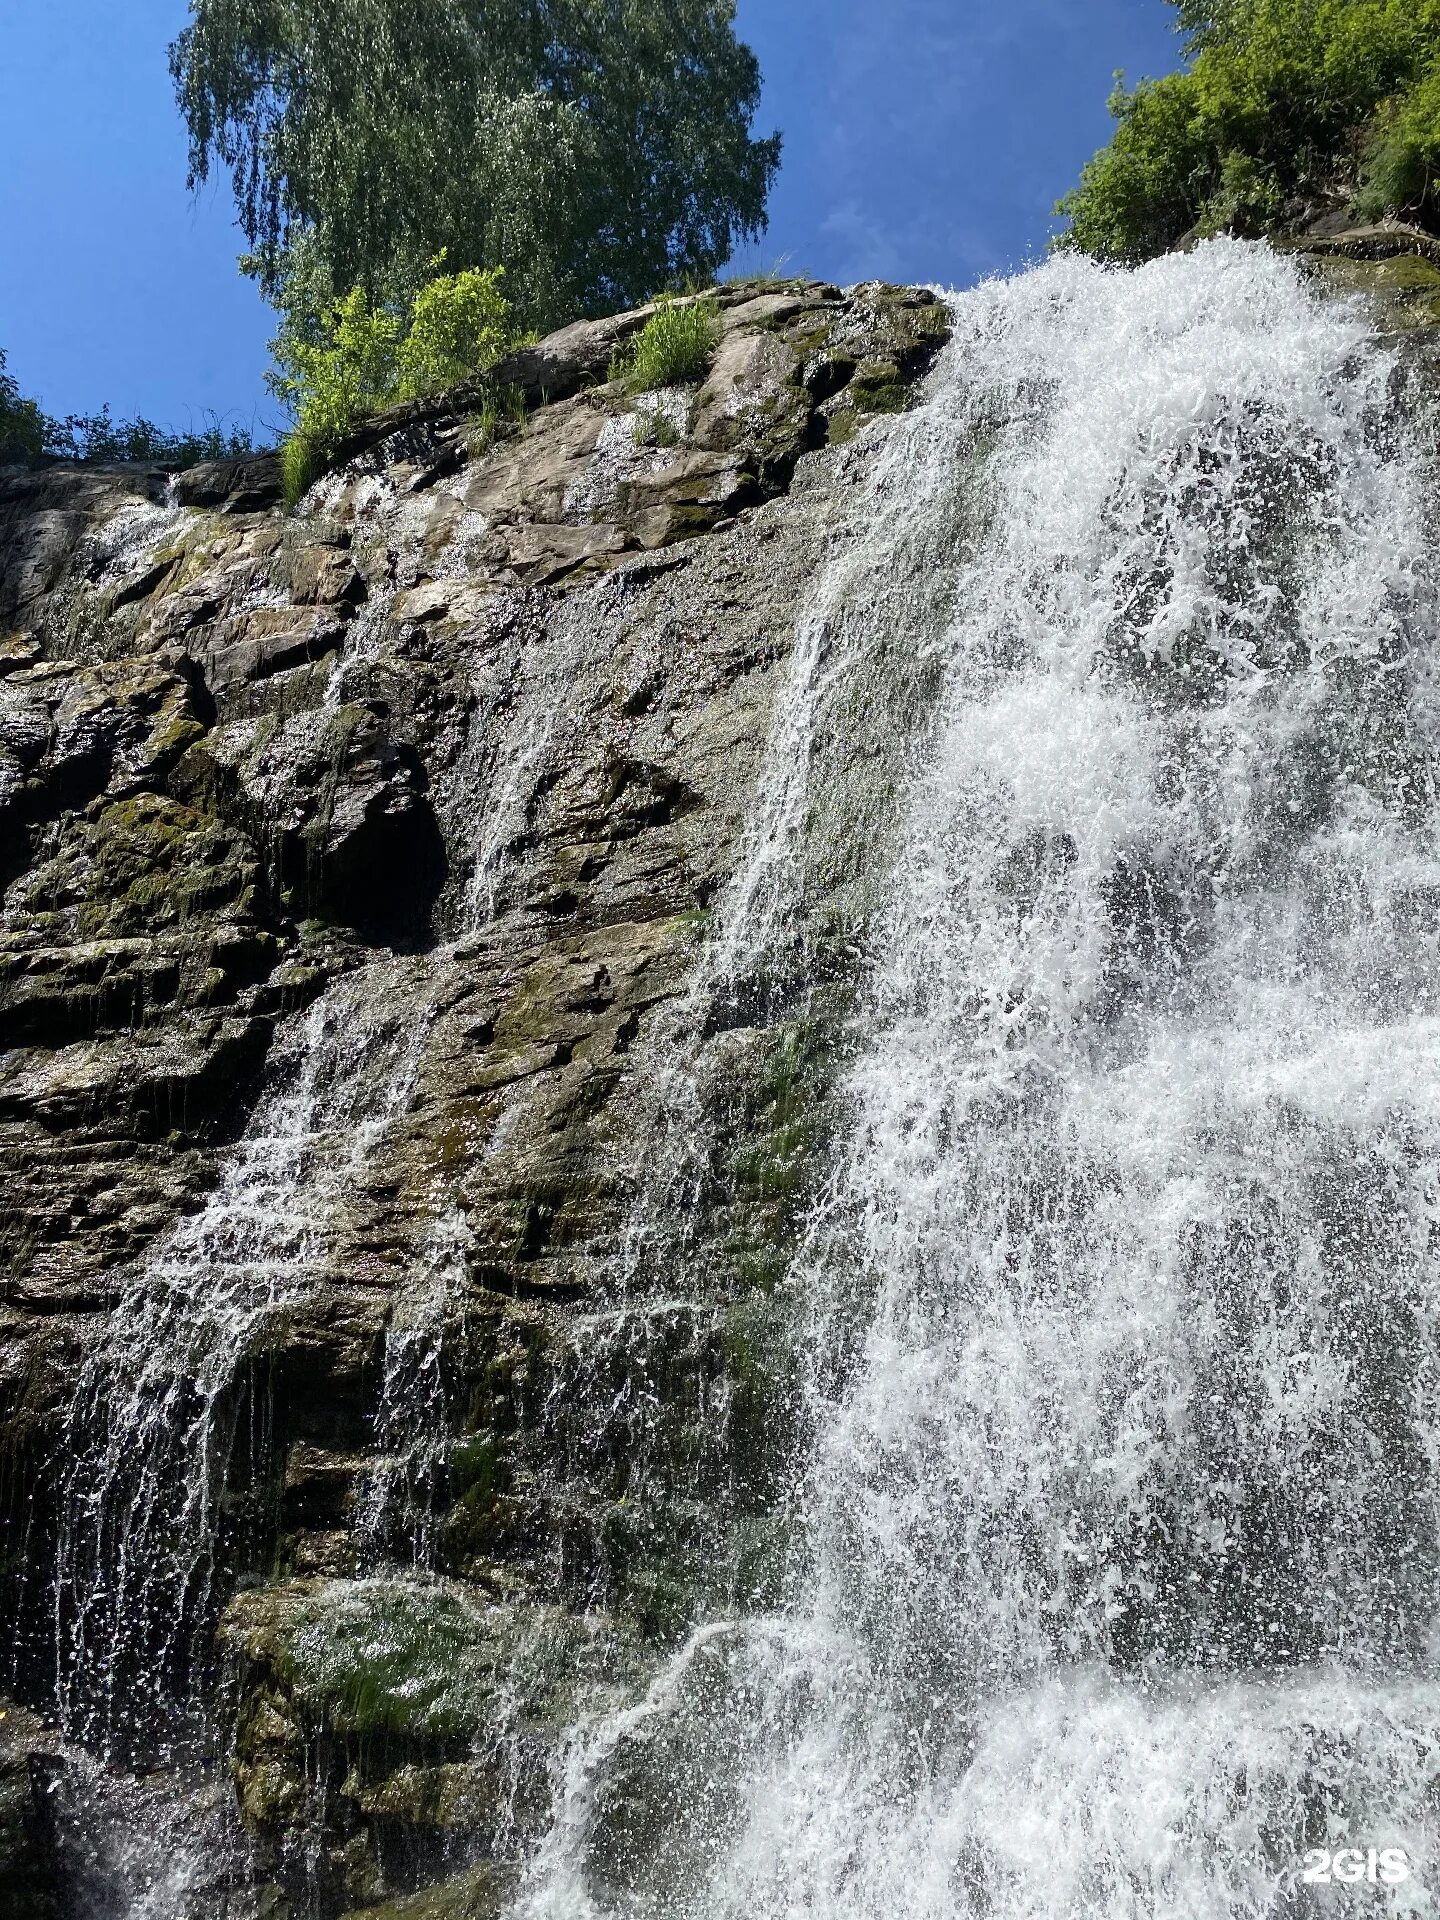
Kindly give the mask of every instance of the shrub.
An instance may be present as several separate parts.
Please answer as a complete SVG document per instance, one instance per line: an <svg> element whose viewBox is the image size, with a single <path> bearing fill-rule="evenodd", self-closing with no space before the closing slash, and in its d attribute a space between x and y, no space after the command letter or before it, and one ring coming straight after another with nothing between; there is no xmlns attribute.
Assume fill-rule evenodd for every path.
<svg viewBox="0 0 1440 1920"><path fill-rule="evenodd" d="M363 289L356 287L336 302L322 323L319 339L304 339L284 331L275 345L279 373L271 379L275 391L294 409L295 425L282 456L287 501L292 505L313 481L341 441L366 413L377 409L394 397L398 384L398 354L404 323L393 313L373 307Z"/></svg>
<svg viewBox="0 0 1440 1920"><path fill-rule="evenodd" d="M5 370L6 355L0 349L0 464L34 464L46 458L84 463L132 462L179 470L209 460L240 457L255 451L252 435L245 429L225 426L215 417L199 432L176 433L142 417L115 421L108 406L91 415L72 414L58 419L45 414L36 402L21 396L16 381Z"/></svg>
<svg viewBox="0 0 1440 1920"><path fill-rule="evenodd" d="M1433 184L1440 126L1440 92L1432 78L1440 52L1440 0L1180 0L1181 23L1189 30L1190 66L1181 73L1114 92L1110 105L1118 125L1111 143L1087 164L1077 188L1057 209L1071 221L1063 243L1107 259L1133 261L1161 252L1191 231L1258 233L1304 215L1306 204L1361 187L1360 155L1369 154L1361 197L1372 212L1411 212L1423 206Z"/></svg>
<svg viewBox="0 0 1440 1920"><path fill-rule="evenodd" d="M702 379L708 370L720 337L719 314L713 302L704 299L683 303L666 297L627 351L616 356L610 366L610 378L622 381L629 392L636 394Z"/></svg>
<svg viewBox="0 0 1440 1920"><path fill-rule="evenodd" d="M1362 189L1357 198L1357 210L1374 218L1394 209L1413 213L1423 218L1433 217L1440 197L1440 61L1436 61L1411 90L1388 102L1377 116L1362 166Z"/></svg>
<svg viewBox="0 0 1440 1920"><path fill-rule="evenodd" d="M292 506L319 475L361 419L396 400L419 397L485 374L509 345L508 307L499 288L501 271L477 270L434 278L421 288L406 313L373 303L359 286L334 303L310 338L288 326L274 344L278 369L270 384L294 411L295 425L282 455L286 500Z"/></svg>
<svg viewBox="0 0 1440 1920"><path fill-rule="evenodd" d="M421 289L412 307L409 330L398 352L400 396L415 397L454 386L489 369L501 356L509 343L508 305L499 287L504 269L473 270L434 279Z"/></svg>
<svg viewBox="0 0 1440 1920"><path fill-rule="evenodd" d="M45 421L37 403L21 396L17 382L6 372L6 355L0 349L0 464L29 463L39 458L43 450L45 435Z"/></svg>
<svg viewBox="0 0 1440 1920"><path fill-rule="evenodd" d="M217 418L199 432L176 433L142 417L115 421L108 406L91 415L68 415L62 420L46 419L45 452L54 457L81 462L134 462L179 470L210 460L238 458L256 451L252 433L240 427L225 427Z"/></svg>

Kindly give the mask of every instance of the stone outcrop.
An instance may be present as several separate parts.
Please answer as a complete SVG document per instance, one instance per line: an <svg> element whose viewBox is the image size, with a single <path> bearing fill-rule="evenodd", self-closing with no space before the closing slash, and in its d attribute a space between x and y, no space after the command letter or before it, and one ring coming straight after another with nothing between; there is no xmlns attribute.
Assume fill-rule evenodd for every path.
<svg viewBox="0 0 1440 1920"><path fill-rule="evenodd" d="M215 1192L218 1175L310 1044L319 1180L339 1155L302 1289L266 1336L263 1554L229 1570L242 1591L219 1627L216 1684L241 1810L280 1915L303 1879L325 1914L492 1912L509 1867L465 1851L478 1814L502 1790L537 1807L561 1708L633 1684L709 1582L765 1583L780 1354L769 1293L798 1225L826 1075L814 1018L733 1009L712 1050L714 1131L695 1207L694 1294L627 1312L604 1288L654 1152L644 1058L687 991L706 918L731 875L803 598L833 550L861 531L867 419L904 408L947 335L947 309L926 292L801 282L723 288L719 348L702 383L633 398L606 373L649 310L564 330L499 369L526 414L497 420L464 391L380 416L290 516L271 456L168 475L143 468L0 473L0 1335L0 1494L15 1547L1 1563L19 1693L44 1710L51 1673L47 1598L66 1407L151 1254ZM425 1486L433 1618L396 1599L404 1634L387 1671L367 1669L406 1520L376 1516L377 1418L405 1305L444 1283L437 1335L450 1445ZM25 1920L50 1919L28 1786L48 1738L21 1718L0 1755L0 1868ZM553 1648L519 1714L516 1778L475 1757L492 1674L517 1638ZM668 1381L661 1406L630 1404L641 1373ZM591 1648L582 1620L611 1623Z"/></svg>

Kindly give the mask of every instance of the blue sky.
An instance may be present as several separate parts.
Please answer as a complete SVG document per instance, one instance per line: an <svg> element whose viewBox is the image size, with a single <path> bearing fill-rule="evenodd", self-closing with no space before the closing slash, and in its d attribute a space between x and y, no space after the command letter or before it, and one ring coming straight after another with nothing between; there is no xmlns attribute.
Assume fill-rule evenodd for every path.
<svg viewBox="0 0 1440 1920"><path fill-rule="evenodd" d="M1105 101L1114 68L1136 75L1173 68L1179 50L1163 0L739 0L740 29L759 55L767 82L759 130L785 132L785 162L771 201L771 231L736 264L767 267L786 257L791 268L843 282L876 276L958 284L1022 265L1045 247L1052 204L1108 130ZM212 412L261 427L276 417L262 384L271 315L234 265L242 244L225 188L212 185L197 200L185 192L185 149L164 53L188 12L184 0L0 0L0 343L19 382L53 413L112 406L184 427Z"/></svg>

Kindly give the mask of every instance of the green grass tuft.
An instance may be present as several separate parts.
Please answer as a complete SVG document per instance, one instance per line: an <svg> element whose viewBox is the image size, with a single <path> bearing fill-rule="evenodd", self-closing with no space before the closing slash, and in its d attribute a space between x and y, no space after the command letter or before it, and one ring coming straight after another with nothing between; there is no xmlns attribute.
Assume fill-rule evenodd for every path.
<svg viewBox="0 0 1440 1920"><path fill-rule="evenodd" d="M286 439L281 453L283 494L286 511L292 510L324 471L327 463L322 448L309 436L297 428Z"/></svg>
<svg viewBox="0 0 1440 1920"><path fill-rule="evenodd" d="M610 366L610 378L621 381L630 393L637 394L702 380L708 371L720 338L719 314L713 302L703 299L686 304L666 299L626 352L617 355Z"/></svg>

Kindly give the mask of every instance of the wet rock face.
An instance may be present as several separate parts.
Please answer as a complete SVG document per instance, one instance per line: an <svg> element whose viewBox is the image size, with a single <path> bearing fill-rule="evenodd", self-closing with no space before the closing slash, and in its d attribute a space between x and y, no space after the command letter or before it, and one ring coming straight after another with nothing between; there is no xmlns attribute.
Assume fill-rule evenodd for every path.
<svg viewBox="0 0 1440 1920"><path fill-rule="evenodd" d="M128 1289L183 1216L196 1214L296 1056L297 1022L329 1006L313 1092L314 1166L344 1166L304 1235L306 1278L245 1376L265 1383L264 1447L251 1466L271 1518L264 1564L225 1565L249 1590L220 1635L242 1813L287 1898L306 1857L327 1911L486 1912L505 1874L468 1856L457 1836L486 1795L542 1792L550 1733L586 1686L612 1686L634 1637L673 1631L696 1579L718 1577L716 1501L738 1503L758 1565L768 1500L760 1436L779 1431L754 1358L775 1341L762 1294L799 1216L811 1034L734 1034L722 1080L729 1181L719 1304L638 1317L598 1378L579 1379L599 1277L618 1246L647 1152L639 1059L689 983L702 927L733 869L799 607L835 542L856 535L868 416L903 406L945 339L946 310L925 292L793 283L724 289L720 346L703 382L636 399L607 381L607 366L647 313L569 328L501 369L529 411L498 429L466 415L464 394L385 415L289 517L268 457L167 476L140 469L0 474L0 1410L6 1616L20 1620L15 1686L49 1708L48 1587L67 1411L81 1365L104 1347ZM423 1532L428 1564L479 1597L425 1643L490 1672L498 1634L553 1620L558 1644L599 1601L625 1623L594 1658L573 1647L536 1678L527 1780L501 1784L473 1764L474 1727L346 1725L346 1650L355 1575L399 1564ZM405 1383L409 1314L436 1290L435 1395L452 1438L443 1459L383 1420ZM587 1395L623 1399L640 1374L668 1382L654 1421L588 1458ZM29 1872L23 1786L34 1740L0 1763L0 1877ZM685 1497L645 1504L636 1446ZM408 1461L388 1495L378 1476L381 1441ZM49 1920L42 1887L14 1910ZM334 1788L320 1816L306 1782Z"/></svg>
<svg viewBox="0 0 1440 1920"><path fill-rule="evenodd" d="M23 1920L61 1920L55 1885L51 1823L46 1804L53 1744L37 1717L0 1696L0 1913L17 1915Z"/></svg>

